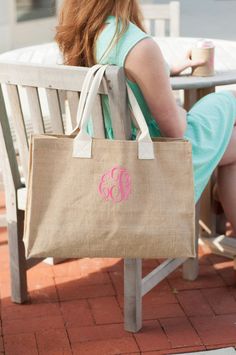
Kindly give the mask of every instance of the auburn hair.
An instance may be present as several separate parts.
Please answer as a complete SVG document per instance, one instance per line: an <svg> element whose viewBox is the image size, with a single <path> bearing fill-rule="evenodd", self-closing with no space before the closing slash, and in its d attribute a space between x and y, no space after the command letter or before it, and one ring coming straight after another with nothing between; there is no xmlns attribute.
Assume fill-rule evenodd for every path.
<svg viewBox="0 0 236 355"><path fill-rule="evenodd" d="M116 20L116 29L115 34L110 44L108 49L110 49L116 44L127 29L130 21L144 31L142 23L143 18L137 0L64 0L62 4L59 16L59 22L56 31L55 39L59 46L64 58L64 63L68 65L81 66L85 66L89 67L96 64L95 51L97 37L104 27L106 20L109 15L115 16Z"/></svg>

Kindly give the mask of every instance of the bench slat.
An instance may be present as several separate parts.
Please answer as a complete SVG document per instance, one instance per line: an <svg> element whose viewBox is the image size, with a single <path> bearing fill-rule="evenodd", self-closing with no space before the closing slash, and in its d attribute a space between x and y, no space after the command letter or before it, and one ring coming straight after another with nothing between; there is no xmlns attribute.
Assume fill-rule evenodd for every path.
<svg viewBox="0 0 236 355"><path fill-rule="evenodd" d="M105 138L105 131L103 117L101 100L100 96L97 95L95 104L94 108L92 112L92 116L93 128L94 136L97 138Z"/></svg>
<svg viewBox="0 0 236 355"><path fill-rule="evenodd" d="M11 112L11 116L14 123L14 125L19 152L21 164L22 165L23 175L25 179L25 181L27 181L28 171L28 160L29 156L28 145L28 141L25 124L22 110L21 105L18 89L16 85L6 85L7 92L9 100Z"/></svg>
<svg viewBox="0 0 236 355"><path fill-rule="evenodd" d="M31 119L32 124L34 133L38 133L41 134L45 133L45 129L43 119L41 107L39 97L38 91L36 88L30 87L26 87L26 91L28 100Z"/></svg>
<svg viewBox="0 0 236 355"><path fill-rule="evenodd" d="M64 133L64 129L62 115L60 104L60 100L58 90L50 89L46 89L47 98L51 121L53 132L56 134L62 134Z"/></svg>
<svg viewBox="0 0 236 355"><path fill-rule="evenodd" d="M80 67L76 67L60 65L46 65L15 63L12 62L8 63L0 61L0 82L8 84L16 85L20 82L22 86L27 86L43 88L63 90L68 91L68 90L75 91L81 91L84 79L89 68ZM102 83L99 89L99 94L107 94L107 90Z"/></svg>
<svg viewBox="0 0 236 355"><path fill-rule="evenodd" d="M72 91L67 91L67 97L69 109L71 121L72 128L74 128L76 125L77 112L78 108L79 100L79 96L78 92Z"/></svg>
<svg viewBox="0 0 236 355"><path fill-rule="evenodd" d="M112 126L114 134L115 139L129 139L131 136L131 122L127 102L126 84L123 70L121 67L118 73L116 68L111 66L106 72L106 77L108 81L109 104L110 106ZM119 93L119 98L118 98L116 93Z"/></svg>

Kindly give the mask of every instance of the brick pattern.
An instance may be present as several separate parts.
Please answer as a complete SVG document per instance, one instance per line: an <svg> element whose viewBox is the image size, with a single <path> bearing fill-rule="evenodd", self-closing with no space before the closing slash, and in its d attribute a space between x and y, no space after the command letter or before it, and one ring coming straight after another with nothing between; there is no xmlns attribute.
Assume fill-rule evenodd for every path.
<svg viewBox="0 0 236 355"><path fill-rule="evenodd" d="M55 354L72 355L71 349L66 330L64 329L53 329L51 330L45 330L38 332L36 332L36 340L38 348L39 353L42 354Z"/></svg>
<svg viewBox="0 0 236 355"><path fill-rule="evenodd" d="M23 355L21 354L28 355L38 355L38 353L35 334L31 333L29 329L29 332L24 334L5 335L4 338L5 351L7 355Z"/></svg>
<svg viewBox="0 0 236 355"><path fill-rule="evenodd" d="M171 348L171 344L169 340L167 335L161 325L157 320L153 321L146 321L143 323L143 327L142 329L139 333L135 334L135 338L139 347L141 351L153 351L157 349L169 349Z"/></svg>
<svg viewBox="0 0 236 355"><path fill-rule="evenodd" d="M69 327L76 327L79 325L85 327L90 325L94 325L94 319L87 300L85 299L83 300L74 300L65 302L61 302L60 307L65 326L68 328Z"/></svg>
<svg viewBox="0 0 236 355"><path fill-rule="evenodd" d="M96 298L93 298L89 299L89 302L96 324L105 324L118 323L122 323L123 321L123 316L121 310L115 297L100 297Z"/></svg>
<svg viewBox="0 0 236 355"><path fill-rule="evenodd" d="M73 344L72 345L73 354L76 355L107 355L124 354L128 354L137 352L140 353L137 345L135 341L132 337L123 337L125 338L118 339L114 339L104 340L89 342L84 342Z"/></svg>
<svg viewBox="0 0 236 355"><path fill-rule="evenodd" d="M213 345L225 343L230 343L228 344L234 343L236 347L236 314L232 314L230 315L208 316L200 316L191 318L191 321L194 327L203 341L205 345Z"/></svg>
<svg viewBox="0 0 236 355"><path fill-rule="evenodd" d="M184 311L187 316L210 315L214 314L212 309L210 305L203 295L201 291L202 290L186 290L188 291L183 291L177 294L177 298Z"/></svg>
<svg viewBox="0 0 236 355"><path fill-rule="evenodd" d="M3 338L4 337L0 336L0 353L4 352L4 345Z"/></svg>
<svg viewBox="0 0 236 355"><path fill-rule="evenodd" d="M118 324L97 325L80 327L72 328L68 328L68 332L69 338L71 343L83 342L92 341L96 341L114 339L119 339L128 337L132 337L132 334L125 331L122 323Z"/></svg>
<svg viewBox="0 0 236 355"><path fill-rule="evenodd" d="M183 280L181 268L177 270L145 296L143 300L143 328L139 333L134 334L124 331L123 322L123 260L110 258L104 259L89 259L69 260L58 265L52 266L41 263L28 272L28 281L30 300L26 305L12 304L10 296L9 261L6 229L1 228L0 233L0 355L61 355L113 355L117 354L162 355L184 353L215 349L230 346L236 346L236 298L235 277L232 260L211 254L205 249L200 249L200 275L197 280L191 282ZM145 260L143 264L143 275L145 275L158 265L162 260ZM4 210L4 196L0 194L0 209Z"/></svg>

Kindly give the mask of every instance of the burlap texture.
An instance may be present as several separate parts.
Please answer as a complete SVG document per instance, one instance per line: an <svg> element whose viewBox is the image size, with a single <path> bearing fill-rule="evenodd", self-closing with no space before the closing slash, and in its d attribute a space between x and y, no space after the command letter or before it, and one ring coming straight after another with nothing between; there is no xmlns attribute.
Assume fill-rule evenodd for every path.
<svg viewBox="0 0 236 355"><path fill-rule="evenodd" d="M68 136L37 135L32 137L30 145L30 158L27 203L24 239L27 257L56 257L60 258L91 257L155 258L160 257L195 257L195 221L194 192L191 149L191 144L185 140L163 139L158 139L154 142L155 160L141 160L137 158L138 145L137 141L125 141L94 139L92 147L92 159L72 158L73 138ZM123 197L120 203L105 199L101 192L104 185L101 185L102 177L104 182L110 189L115 182L113 180L107 181L105 174L115 168L121 168L126 170L129 180L122 180L119 191ZM112 192L116 193L115 187Z"/></svg>

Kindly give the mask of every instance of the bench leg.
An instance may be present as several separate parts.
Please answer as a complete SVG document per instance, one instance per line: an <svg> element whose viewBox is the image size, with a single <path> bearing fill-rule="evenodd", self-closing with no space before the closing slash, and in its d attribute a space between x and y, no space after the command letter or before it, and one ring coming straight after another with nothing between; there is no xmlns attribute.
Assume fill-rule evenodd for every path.
<svg viewBox="0 0 236 355"><path fill-rule="evenodd" d="M16 213L16 220L12 221L11 219L8 223L8 234L9 246L10 262L11 284L12 301L16 303L22 303L28 300L27 287L26 268L25 249L24 251L23 237L23 232L24 212L17 210Z"/></svg>
<svg viewBox="0 0 236 355"><path fill-rule="evenodd" d="M124 316L125 330L132 332L137 332L141 329L142 325L142 281L142 259L125 259L124 262Z"/></svg>
<svg viewBox="0 0 236 355"><path fill-rule="evenodd" d="M186 280L192 281L196 279L199 273L198 251L199 228L200 205L200 204L201 203L197 203L195 211L195 241L196 253L196 257L194 258L189 258L183 265L183 278Z"/></svg>
<svg viewBox="0 0 236 355"><path fill-rule="evenodd" d="M56 265L61 263L67 260L68 259L63 258L59 258L49 257L43 260L43 262L47 264L53 266L51 265Z"/></svg>
<svg viewBox="0 0 236 355"><path fill-rule="evenodd" d="M195 280L198 276L199 270L198 258L197 257L195 258L189 258L183 265L183 279L191 281Z"/></svg>

